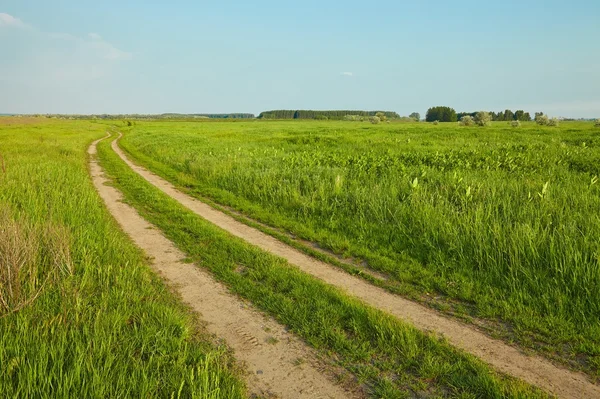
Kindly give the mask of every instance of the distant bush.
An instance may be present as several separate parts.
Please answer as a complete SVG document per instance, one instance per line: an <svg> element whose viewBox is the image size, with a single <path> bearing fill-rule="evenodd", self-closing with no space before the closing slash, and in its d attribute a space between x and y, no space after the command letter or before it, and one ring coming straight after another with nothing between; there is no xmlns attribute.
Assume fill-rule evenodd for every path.
<svg viewBox="0 0 600 399"><path fill-rule="evenodd" d="M369 118L369 121L373 124L379 124L381 120L378 116L373 116Z"/></svg>
<svg viewBox="0 0 600 399"><path fill-rule="evenodd" d="M513 120L515 121L511 121L510 124L513 128L517 128L521 127L521 122L518 120Z"/></svg>
<svg viewBox="0 0 600 399"><path fill-rule="evenodd" d="M536 114L535 121L538 125L547 125L549 124L549 120L548 116L540 113L541 114Z"/></svg>
<svg viewBox="0 0 600 399"><path fill-rule="evenodd" d="M551 119L546 115L539 113L540 114L536 114L535 120L538 125L545 126L551 126L555 127L559 126L560 122L558 118L553 118Z"/></svg>
<svg viewBox="0 0 600 399"><path fill-rule="evenodd" d="M492 118L489 112L483 111L479 111L476 115L474 119L475 123L476 123L480 126L487 126L491 125Z"/></svg>
<svg viewBox="0 0 600 399"><path fill-rule="evenodd" d="M595 124L594 126L598 128L600 128L600 119L596 119Z"/></svg>
<svg viewBox="0 0 600 399"><path fill-rule="evenodd" d="M558 127L559 125L559 120L556 118L551 118L553 119L549 119L547 125L549 126Z"/></svg>
<svg viewBox="0 0 600 399"><path fill-rule="evenodd" d="M475 123L474 119L469 115L466 115L462 117L459 123L463 126L473 126Z"/></svg>
<svg viewBox="0 0 600 399"><path fill-rule="evenodd" d="M379 118L381 122L383 122L387 121L387 119L386 115L382 112L377 112L375 116Z"/></svg>
<svg viewBox="0 0 600 399"><path fill-rule="evenodd" d="M420 120L420 113L416 112L414 112L410 114L409 117L413 119L417 122L421 121Z"/></svg>
<svg viewBox="0 0 600 399"><path fill-rule="evenodd" d="M345 115L343 119L343 120L348 121L364 121L364 117L359 115Z"/></svg>
<svg viewBox="0 0 600 399"><path fill-rule="evenodd" d="M438 122L440 121L436 120L432 122L434 126L435 125L438 125L440 123Z"/></svg>
<svg viewBox="0 0 600 399"><path fill-rule="evenodd" d="M315 115L314 119L317 120L328 120L329 118L327 116L319 114Z"/></svg>

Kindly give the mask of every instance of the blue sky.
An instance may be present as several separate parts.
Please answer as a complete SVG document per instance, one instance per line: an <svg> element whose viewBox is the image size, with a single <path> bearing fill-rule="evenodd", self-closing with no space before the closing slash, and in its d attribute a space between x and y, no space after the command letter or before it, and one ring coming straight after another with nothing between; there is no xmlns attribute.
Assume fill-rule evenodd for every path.
<svg viewBox="0 0 600 399"><path fill-rule="evenodd" d="M546 112L552 116L600 117L600 1L511 1L497 2L463 1L305 1L300 2L248 1L56 0L1 0L0 5L0 112L29 113L149 113L258 112L269 109L386 109L406 115L414 111L424 114L429 105L450 105L458 111L518 109Z"/></svg>

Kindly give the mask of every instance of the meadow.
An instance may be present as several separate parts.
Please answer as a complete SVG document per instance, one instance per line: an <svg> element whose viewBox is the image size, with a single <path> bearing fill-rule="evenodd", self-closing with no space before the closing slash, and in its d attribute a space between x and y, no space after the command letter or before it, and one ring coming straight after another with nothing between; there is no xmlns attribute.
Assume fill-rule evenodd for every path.
<svg viewBox="0 0 600 399"><path fill-rule="evenodd" d="M435 335L420 331L408 323L364 304L360 301L287 263L284 259L264 251L224 231L183 206L138 175L111 149L108 140L98 145L98 156L107 174L112 178L114 186L122 192L127 203L131 205L146 219L156 226L189 257L189 261L208 271L230 290L271 316L316 349L330 372L344 384L357 385L366 397L381 398L399 398L420 397L501 398L506 397L537 398L546 397L545 393L515 378L500 374L473 356L455 348ZM304 360L298 359L300 366Z"/></svg>
<svg viewBox="0 0 600 399"><path fill-rule="evenodd" d="M600 133L589 124L567 124L555 130L529 125L517 130L501 125L485 128L396 123L377 125L357 122L275 121L131 122L65 121L36 118L0 118L0 396L71 397L170 397L233 398L247 396L243 373L230 350L205 332L200 319L193 315L150 269L148 259L117 226L91 184L86 151L90 143L109 131L126 133L120 144L133 158L197 196L289 242L309 253L343 267L342 256L387 277L382 281L362 273L370 282L470 321L498 336L544 352L594 376L598 369L597 310L585 302L597 300L597 258L587 258L587 249L597 251L597 185L594 140ZM498 373L478 359L452 347L449 343L369 306L212 225L142 179L111 150L109 139L98 145L98 160L127 202L185 252L189 261L208 271L228 289L272 317L317 350L330 373L369 397L546 397L544 393L519 380ZM545 263L562 260L561 275ZM522 205L516 203L517 192L527 196ZM312 242L330 252L315 252ZM574 226L585 229L571 236Z"/></svg>
<svg viewBox="0 0 600 399"><path fill-rule="evenodd" d="M541 127L529 122L516 129L502 122L489 127L462 127L455 124L396 123L376 125L358 122L286 121L248 121L240 122L136 122L120 143L132 158L200 198L229 207L278 230L318 244L322 248L351 259L385 275L387 280L379 283L394 292L405 295L472 322L492 334L557 359L594 376L600 376L600 219L596 210L600 209L600 130L591 123L565 122L559 127Z"/></svg>
<svg viewBox="0 0 600 399"><path fill-rule="evenodd" d="M153 397L240 398L245 396L245 387L227 349L214 343L195 318L150 269L144 256L114 222L94 189L89 176L86 150L91 141L105 136L106 126L88 121L61 121L32 118L0 118L0 397L78 397L95 398L118 397Z"/></svg>

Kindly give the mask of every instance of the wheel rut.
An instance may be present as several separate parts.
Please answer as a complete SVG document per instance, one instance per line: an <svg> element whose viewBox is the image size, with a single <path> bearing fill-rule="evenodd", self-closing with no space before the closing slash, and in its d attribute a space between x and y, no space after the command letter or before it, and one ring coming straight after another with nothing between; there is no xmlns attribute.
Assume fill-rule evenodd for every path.
<svg viewBox="0 0 600 399"><path fill-rule="evenodd" d="M151 259L151 266L206 323L206 327L209 332L224 340L247 369L246 381L251 394L269 398L333 398L338 399L363 397L361 393L349 390L334 382L330 372L324 372L327 367L318 360L316 353L297 337L289 332L280 324L249 306L244 301L233 295L207 272L193 265L182 261L186 256L156 228L140 216L134 208L122 202L123 196L116 188L106 185L108 181L95 157L97 144L101 139L92 143L88 150L90 174L97 191L111 213L121 227L131 238ZM298 359L306 359L301 365L297 363Z"/></svg>
<svg viewBox="0 0 600 399"><path fill-rule="evenodd" d="M557 366L543 357L525 354L518 349L499 340L493 339L471 326L454 319L450 319L422 305L393 294L345 272L340 269L311 257L263 232L247 225L176 189L174 185L146 169L130 161L118 145L118 139L111 143L112 148L126 164L147 181L198 215L233 235L261 249L283 258L301 270L331 285L339 288L348 294L360 299L365 303L410 323L420 330L440 335L453 345L476 356L500 372L519 378L548 392L562 398L600 398L600 387L589 380L586 375Z"/></svg>

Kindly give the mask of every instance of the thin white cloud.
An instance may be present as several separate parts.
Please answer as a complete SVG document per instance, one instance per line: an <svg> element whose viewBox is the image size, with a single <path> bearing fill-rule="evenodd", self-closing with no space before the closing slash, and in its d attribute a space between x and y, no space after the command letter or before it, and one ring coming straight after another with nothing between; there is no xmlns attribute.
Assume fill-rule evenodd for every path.
<svg viewBox="0 0 600 399"><path fill-rule="evenodd" d="M6 49L6 62L0 63L0 82L8 82L14 86L25 87L29 90L46 90L50 92L56 88L67 91L76 91L89 84L110 78L123 62L133 58L132 54L122 50L105 40L97 33L91 33L81 36L60 32L48 32L27 24L16 17L0 13L0 31L6 27L17 27L22 29L12 29L19 37L10 40L18 40L22 45ZM22 51L25 47L29 51Z"/></svg>
<svg viewBox="0 0 600 399"><path fill-rule="evenodd" d="M69 41L77 44L81 51L87 53L94 53L101 58L108 60L117 61L128 60L132 59L132 54L119 49L102 38L100 34L96 33L90 33L83 38L72 35L68 33L56 32L44 32L34 28L15 17L6 13L0 13L0 27L7 27L26 28L43 37L58 40Z"/></svg>
<svg viewBox="0 0 600 399"><path fill-rule="evenodd" d="M123 51L106 41L97 33L89 33L86 37L82 38L66 33L48 33L47 35L54 39L74 42L81 48L95 53L102 58L108 60L120 61L132 59L133 55L131 53Z"/></svg>
<svg viewBox="0 0 600 399"><path fill-rule="evenodd" d="M19 19L9 14L5 13L0 13L0 27L8 27L23 28L27 28L28 26Z"/></svg>
<svg viewBox="0 0 600 399"><path fill-rule="evenodd" d="M344 76L352 77L353 75L353 73L351 72L341 72L341 75Z"/></svg>
<svg viewBox="0 0 600 399"><path fill-rule="evenodd" d="M132 54L121 50L117 48L111 44L101 39L87 44L96 49L102 54L104 59L111 60L129 60L133 58Z"/></svg>

